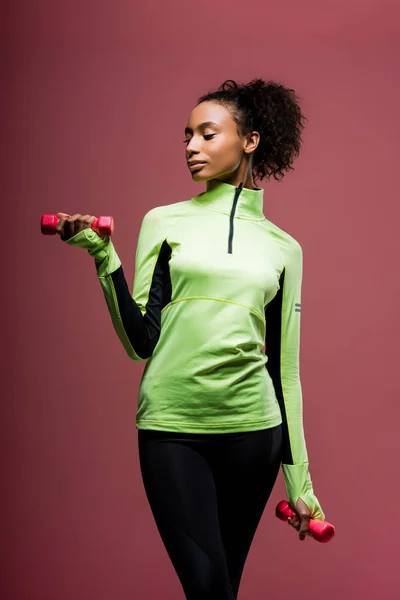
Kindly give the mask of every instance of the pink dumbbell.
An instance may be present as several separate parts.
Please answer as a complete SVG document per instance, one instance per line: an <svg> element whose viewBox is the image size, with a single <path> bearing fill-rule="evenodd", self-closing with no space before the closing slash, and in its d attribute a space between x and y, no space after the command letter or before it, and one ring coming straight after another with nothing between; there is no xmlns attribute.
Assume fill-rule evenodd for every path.
<svg viewBox="0 0 400 600"><path fill-rule="evenodd" d="M310 519L309 526L309 531L312 537L317 541L325 543L331 540L335 533L335 527L331 524L325 521L321 521ZM286 500L282 500L276 507L276 515L281 521L286 521L290 518L294 517L296 513L293 510L290 505Z"/></svg>
<svg viewBox="0 0 400 600"><path fill-rule="evenodd" d="M109 216L101 216L96 218L91 225L91 229L95 231L99 235L102 237L106 237L111 236L114 230L114 222L113 217ZM41 218L41 233L45 235L55 235L56 233L55 228L60 220L56 214L44 214Z"/></svg>

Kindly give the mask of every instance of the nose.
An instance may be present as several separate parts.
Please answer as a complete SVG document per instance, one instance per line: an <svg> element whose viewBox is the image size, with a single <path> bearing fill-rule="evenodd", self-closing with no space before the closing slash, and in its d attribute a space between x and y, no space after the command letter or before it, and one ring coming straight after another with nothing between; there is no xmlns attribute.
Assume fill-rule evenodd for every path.
<svg viewBox="0 0 400 600"><path fill-rule="evenodd" d="M186 154L188 155L188 159L193 154L199 153L199 151L196 145L196 144L193 143L193 136L190 141L187 143L186 148Z"/></svg>

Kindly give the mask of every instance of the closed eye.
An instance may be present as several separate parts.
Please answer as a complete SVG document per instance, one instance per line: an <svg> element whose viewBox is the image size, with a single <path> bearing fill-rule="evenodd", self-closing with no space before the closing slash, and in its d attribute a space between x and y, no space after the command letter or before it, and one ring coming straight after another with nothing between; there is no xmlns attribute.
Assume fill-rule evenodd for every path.
<svg viewBox="0 0 400 600"><path fill-rule="evenodd" d="M208 140L214 137L217 134L205 134L203 137ZM182 142L187 144L190 140L191 139L187 139Z"/></svg>

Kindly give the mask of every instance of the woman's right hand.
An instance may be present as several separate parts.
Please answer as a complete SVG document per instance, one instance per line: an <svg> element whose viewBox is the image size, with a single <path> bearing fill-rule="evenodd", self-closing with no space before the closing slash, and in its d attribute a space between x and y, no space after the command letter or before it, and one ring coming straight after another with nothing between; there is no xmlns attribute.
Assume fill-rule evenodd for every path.
<svg viewBox="0 0 400 600"><path fill-rule="evenodd" d="M59 234L62 240L65 241L71 238L84 229L90 228L92 223L96 220L95 216L86 215L82 215L78 213L71 216L65 213L57 213L57 217L60 219L55 228L56 233Z"/></svg>

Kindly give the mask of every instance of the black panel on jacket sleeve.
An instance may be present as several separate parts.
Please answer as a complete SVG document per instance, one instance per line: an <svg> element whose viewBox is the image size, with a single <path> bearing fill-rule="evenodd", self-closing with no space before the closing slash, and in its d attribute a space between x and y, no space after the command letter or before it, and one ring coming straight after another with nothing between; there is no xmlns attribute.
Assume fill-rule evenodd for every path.
<svg viewBox="0 0 400 600"><path fill-rule="evenodd" d="M161 324L161 311L171 300L171 283L169 267L169 260L171 256L171 248L165 240L161 247L154 271L150 287L144 316L128 289L122 266L111 274L117 297L118 305L124 329L134 350L139 357L145 359L151 356L160 336Z"/></svg>
<svg viewBox="0 0 400 600"><path fill-rule="evenodd" d="M266 354L268 358L266 367L273 382L277 400L279 404L282 416L283 441L282 462L286 464L293 464L293 459L291 450L287 419L283 395L281 372L281 346L282 324L282 305L285 270L283 270L279 279L280 288L274 298L265 306L264 310L266 322Z"/></svg>

